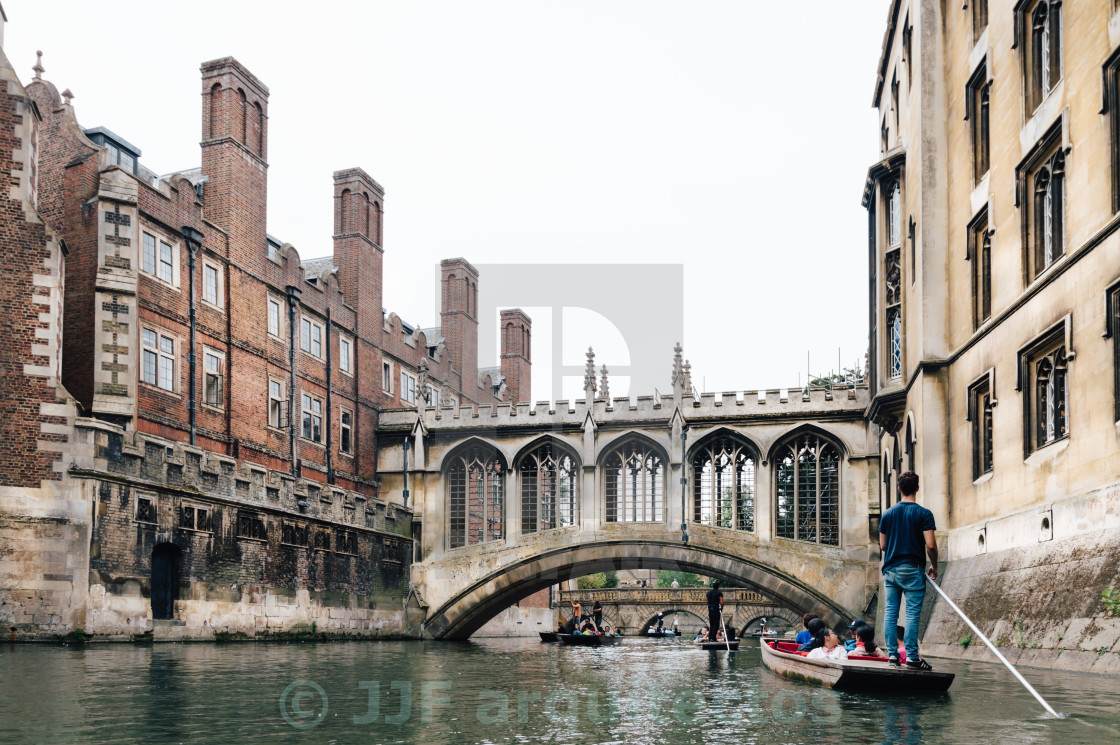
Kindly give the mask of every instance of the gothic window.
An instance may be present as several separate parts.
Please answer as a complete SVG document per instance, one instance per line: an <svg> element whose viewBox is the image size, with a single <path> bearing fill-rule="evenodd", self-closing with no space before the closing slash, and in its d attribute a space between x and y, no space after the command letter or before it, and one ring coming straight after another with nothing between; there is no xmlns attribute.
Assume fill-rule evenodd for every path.
<svg viewBox="0 0 1120 745"><path fill-rule="evenodd" d="M986 374L982 379L972 385L969 390L969 417L971 424L973 451L973 474L974 480L993 470L994 449L993 444L993 403L990 376Z"/></svg>
<svg viewBox="0 0 1120 745"><path fill-rule="evenodd" d="M782 446L776 454L776 525L778 537L835 546L839 545L840 469L840 453L834 445L814 434L805 434Z"/></svg>
<svg viewBox="0 0 1120 745"><path fill-rule="evenodd" d="M973 162L973 183L979 183L990 169L990 105L991 83L987 75L987 66L985 62L977 71L970 80L967 87L967 116L970 120L970 128Z"/></svg>
<svg viewBox="0 0 1120 745"><path fill-rule="evenodd" d="M1064 346L1058 346L1054 349L1049 350L1033 359L1031 365L1033 380L1034 450L1068 436L1067 360Z"/></svg>
<svg viewBox="0 0 1120 745"><path fill-rule="evenodd" d="M912 71L913 67L912 62L912 42L913 28L908 18L905 23L902 35L903 55L906 67L908 92L912 85Z"/></svg>
<svg viewBox="0 0 1120 745"><path fill-rule="evenodd" d="M992 301L991 293L992 271L992 237L989 227L987 207L977 215L969 226L968 245L968 258L972 263L973 329L978 328L990 318Z"/></svg>
<svg viewBox="0 0 1120 745"><path fill-rule="evenodd" d="M610 452L605 460L605 482L606 522L662 522L664 518L664 492L665 464L661 453L641 441L631 441Z"/></svg>
<svg viewBox="0 0 1120 745"><path fill-rule="evenodd" d="M896 72L896 76L892 79L891 88L891 96L894 120L894 129L896 137L900 139L900 108L899 85Z"/></svg>
<svg viewBox="0 0 1120 745"><path fill-rule="evenodd" d="M904 443L906 459L906 468L911 471L915 471L915 462L914 449L915 439L912 424L908 416L905 433L905 439Z"/></svg>
<svg viewBox="0 0 1120 745"><path fill-rule="evenodd" d="M1025 42L1024 67L1028 112L1033 112L1056 86L1062 77L1062 0L1038 0L1022 7L1019 23L1020 29L1025 29L1026 34L1022 34Z"/></svg>
<svg viewBox="0 0 1120 745"><path fill-rule="evenodd" d="M522 533L527 534L574 525L576 520L578 499L577 485L579 470L577 461L566 452L550 443L544 443L522 458L520 468L522 520Z"/></svg>
<svg viewBox="0 0 1120 745"><path fill-rule="evenodd" d="M893 181L888 188L888 244L885 259L885 290L886 326L889 336L887 367L890 381L901 378L902 364L901 273L901 245L902 241L901 218L901 189L899 181Z"/></svg>
<svg viewBox="0 0 1120 745"><path fill-rule="evenodd" d="M1064 204L1064 173L1065 167L1064 154L1059 147L1038 169L1033 175L1033 239L1034 276L1038 275L1064 254L1063 228Z"/></svg>
<svg viewBox="0 0 1120 745"><path fill-rule="evenodd" d="M453 458L448 468L447 477L449 492L450 548L455 548L498 540L503 538L503 516L505 469L496 452L490 448L476 446L468 449Z"/></svg>
<svg viewBox="0 0 1120 745"><path fill-rule="evenodd" d="M1108 294L1109 334L1112 338L1113 350L1114 394L1115 408L1115 420L1120 422L1120 286L1113 285Z"/></svg>
<svg viewBox="0 0 1120 745"><path fill-rule="evenodd" d="M692 459L694 503L693 521L700 524L750 531L755 529L755 479L756 459L752 450L742 443L728 436L722 436L704 444Z"/></svg>
<svg viewBox="0 0 1120 745"><path fill-rule="evenodd" d="M1106 113L1108 114L1110 139L1111 143L1111 160L1112 208L1113 212L1120 211L1120 49L1117 49L1105 63L1103 72Z"/></svg>

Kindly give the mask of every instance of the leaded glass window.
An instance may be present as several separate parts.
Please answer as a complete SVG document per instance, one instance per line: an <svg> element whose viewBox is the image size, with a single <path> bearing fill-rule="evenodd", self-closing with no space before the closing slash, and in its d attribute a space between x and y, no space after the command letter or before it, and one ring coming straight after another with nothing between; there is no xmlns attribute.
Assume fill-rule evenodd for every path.
<svg viewBox="0 0 1120 745"><path fill-rule="evenodd" d="M501 460L491 448L475 446L454 457L448 467L447 478L449 493L449 548L455 548L498 540L503 538L503 517L505 470Z"/></svg>
<svg viewBox="0 0 1120 745"><path fill-rule="evenodd" d="M604 462L606 522L664 522L664 492L665 464L660 452L640 441L631 441L610 452Z"/></svg>
<svg viewBox="0 0 1120 745"><path fill-rule="evenodd" d="M727 436L722 436L704 444L692 459L694 504L693 521L701 524L747 531L753 531L755 526L755 479L756 459L752 450L739 441Z"/></svg>
<svg viewBox="0 0 1120 745"><path fill-rule="evenodd" d="M1035 447L1040 447L1065 437L1068 433L1067 410L1067 363L1064 345L1034 360L1035 384Z"/></svg>
<svg viewBox="0 0 1120 745"><path fill-rule="evenodd" d="M781 447L775 459L776 503L776 532L779 537L828 545L839 545L840 479L840 458L838 449L827 441L813 434L806 434Z"/></svg>
<svg viewBox="0 0 1120 745"><path fill-rule="evenodd" d="M579 469L576 460L565 451L549 443L545 443L526 455L520 465L522 521L522 533L527 534L574 525L576 521L578 498L577 486Z"/></svg>

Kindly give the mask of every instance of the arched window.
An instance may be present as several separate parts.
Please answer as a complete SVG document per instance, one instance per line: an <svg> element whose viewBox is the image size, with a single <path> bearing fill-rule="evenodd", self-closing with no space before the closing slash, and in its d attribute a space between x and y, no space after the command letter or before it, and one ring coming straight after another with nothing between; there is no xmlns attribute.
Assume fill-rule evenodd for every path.
<svg viewBox="0 0 1120 745"><path fill-rule="evenodd" d="M1036 446L1039 447L1067 436L1067 365L1064 346L1041 358L1036 363L1036 405L1037 419Z"/></svg>
<svg viewBox="0 0 1120 745"><path fill-rule="evenodd" d="M221 94L221 87L220 83L215 83L211 89L210 94L210 138L213 139L219 136L218 128L218 124L220 120Z"/></svg>
<svg viewBox="0 0 1120 745"><path fill-rule="evenodd" d="M692 459L693 479L693 522L725 528L753 531L755 526L755 479L756 459L752 451L744 444L728 436L721 436L702 445Z"/></svg>
<svg viewBox="0 0 1120 745"><path fill-rule="evenodd" d="M1064 185L1064 153L1059 149L1054 155L1039 171L1035 179L1036 250L1036 273L1048 267L1064 254L1063 227Z"/></svg>
<svg viewBox="0 0 1120 745"><path fill-rule="evenodd" d="M912 423L908 417L906 426L905 437L906 469L910 471L915 471L914 452L914 436Z"/></svg>
<svg viewBox="0 0 1120 745"><path fill-rule="evenodd" d="M242 144L247 144L247 124L248 116L246 95L242 89L238 89L238 93L240 106L240 140Z"/></svg>
<svg viewBox="0 0 1120 745"><path fill-rule="evenodd" d="M902 242L901 221L901 189L899 180L894 180L889 187L888 212L888 242L884 262L884 292L886 329L888 334L887 365L889 380L901 379L902 366L901 269L901 246Z"/></svg>
<svg viewBox="0 0 1120 745"><path fill-rule="evenodd" d="M574 525L576 521L578 498L578 463L566 452L550 443L544 443L522 458L520 466L522 521L522 533L527 534Z"/></svg>
<svg viewBox="0 0 1120 745"><path fill-rule="evenodd" d="M455 456L447 467L447 479L449 494L450 549L503 539L504 467L496 452L490 448L474 446Z"/></svg>
<svg viewBox="0 0 1120 745"><path fill-rule="evenodd" d="M640 441L631 441L610 452L604 461L606 516L606 522L664 522L664 491L665 465L661 452Z"/></svg>
<svg viewBox="0 0 1120 745"><path fill-rule="evenodd" d="M778 537L830 545L839 545L840 467L840 457L836 446L814 434L805 434L782 446L776 454L776 525Z"/></svg>
<svg viewBox="0 0 1120 745"><path fill-rule="evenodd" d="M372 203L373 209L373 214L371 228L372 231L369 236L374 243L378 245L382 245L382 214L379 202L375 201Z"/></svg>
<svg viewBox="0 0 1120 745"><path fill-rule="evenodd" d="M263 109L260 103L256 101L255 105L256 115L257 154L263 159L264 157L263 146L265 127Z"/></svg>
<svg viewBox="0 0 1120 745"><path fill-rule="evenodd" d="M369 201L368 194L363 192L362 196L363 198L360 204L362 215L363 234L367 237L370 237Z"/></svg>

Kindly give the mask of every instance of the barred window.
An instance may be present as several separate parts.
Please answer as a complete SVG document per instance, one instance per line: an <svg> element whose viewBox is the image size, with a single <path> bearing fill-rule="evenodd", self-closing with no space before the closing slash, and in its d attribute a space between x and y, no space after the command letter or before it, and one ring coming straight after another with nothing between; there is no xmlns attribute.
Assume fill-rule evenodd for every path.
<svg viewBox="0 0 1120 745"><path fill-rule="evenodd" d="M728 436L721 436L702 445L692 460L693 494L693 521L702 524L753 532L755 525L755 480L756 458L752 450L745 444Z"/></svg>
<svg viewBox="0 0 1120 745"><path fill-rule="evenodd" d="M888 335L887 358L888 379L893 381L901 378L902 373L901 258L902 233L901 226L901 183L895 179L888 187L888 242L884 262L884 298L886 327Z"/></svg>
<svg viewBox="0 0 1120 745"><path fill-rule="evenodd" d="M1034 213L1033 225L1034 231L1034 276L1038 275L1064 254L1063 228L1064 224L1064 184L1065 162L1064 154L1060 148L1043 163L1033 175L1034 197L1033 205Z"/></svg>
<svg viewBox="0 0 1120 745"><path fill-rule="evenodd" d="M210 508L197 505L187 504L183 504L180 508L180 516L179 527L192 530L211 532L211 524L212 512Z"/></svg>
<svg viewBox="0 0 1120 745"><path fill-rule="evenodd" d="M268 540L267 531L264 520L260 514L255 512L240 510L237 515L237 537L261 540Z"/></svg>
<svg viewBox="0 0 1120 745"><path fill-rule="evenodd" d="M776 457L776 532L779 537L828 545L839 545L840 469L840 456L836 447L818 436L807 433L780 448Z"/></svg>
<svg viewBox="0 0 1120 745"><path fill-rule="evenodd" d="M493 449L475 446L454 457L448 467L447 476L449 495L450 549L503 539L503 522L505 471L504 465Z"/></svg>
<svg viewBox="0 0 1120 745"><path fill-rule="evenodd" d="M1064 345L1060 345L1039 355L1032 362L1034 401L1034 448L1036 449L1068 436L1068 408L1067 359Z"/></svg>
<svg viewBox="0 0 1120 745"><path fill-rule="evenodd" d="M283 522L282 529L281 543L294 546L308 547L309 543L309 528L307 524L302 524Z"/></svg>
<svg viewBox="0 0 1120 745"><path fill-rule="evenodd" d="M608 454L604 462L606 515L606 522L664 522L664 490L665 466L663 457L660 452L640 441L629 441Z"/></svg>
<svg viewBox="0 0 1120 745"><path fill-rule="evenodd" d="M578 492L577 486L579 469L578 463L570 454L550 443L545 443L524 456L520 465L522 521L522 533L527 534L574 525L576 521Z"/></svg>

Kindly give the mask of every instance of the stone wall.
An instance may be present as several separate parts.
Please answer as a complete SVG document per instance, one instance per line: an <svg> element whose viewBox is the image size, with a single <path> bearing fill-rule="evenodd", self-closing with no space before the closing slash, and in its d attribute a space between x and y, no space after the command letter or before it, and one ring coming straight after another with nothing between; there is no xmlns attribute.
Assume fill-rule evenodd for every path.
<svg viewBox="0 0 1120 745"><path fill-rule="evenodd" d="M949 537L949 557L941 586L1013 664L1112 674L1120 673L1120 618L1111 615L1101 601L1101 590L1120 586L1120 483L1105 488L953 532ZM923 649L932 655L991 660L995 657L944 602L935 602L923 641Z"/></svg>
<svg viewBox="0 0 1120 745"><path fill-rule="evenodd" d="M512 606L498 614L472 635L472 638L501 637L536 637L540 631L556 631L556 611L546 607L526 607Z"/></svg>

